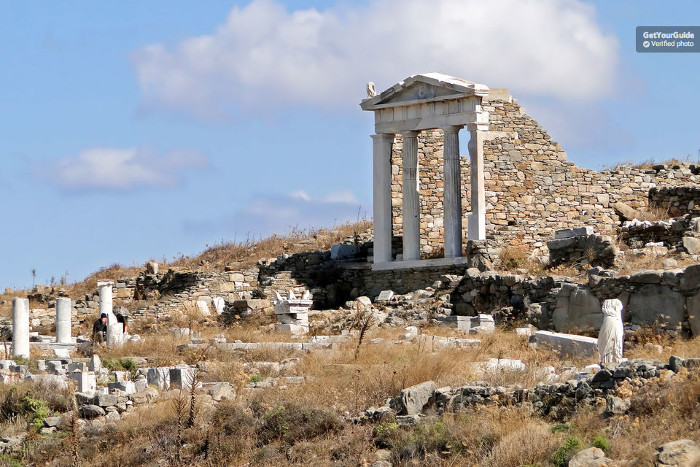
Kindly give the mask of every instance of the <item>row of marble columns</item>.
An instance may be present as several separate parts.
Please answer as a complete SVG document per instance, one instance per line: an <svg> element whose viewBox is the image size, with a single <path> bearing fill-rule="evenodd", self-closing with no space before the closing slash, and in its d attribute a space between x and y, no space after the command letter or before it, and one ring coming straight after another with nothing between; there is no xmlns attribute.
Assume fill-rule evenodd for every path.
<svg viewBox="0 0 700 467"><path fill-rule="evenodd" d="M30 354L30 335L29 312L29 299L25 298L14 298L12 312L12 353L13 357L20 357L29 358ZM71 331L71 298L59 297L56 301L56 343L63 344L72 344Z"/></svg>
<svg viewBox="0 0 700 467"><path fill-rule="evenodd" d="M391 240L392 236L391 175L391 158L394 134L373 134L373 182L374 264L392 262ZM459 132L463 125L443 127L444 137L444 204L444 250L445 258L456 258L462 256L462 234L461 179L459 137ZM420 198L417 131L408 131L403 133L402 166L403 170L402 187L403 249L403 261L420 260ZM469 145L471 176L471 214L469 218L468 233L469 239L485 239L485 200L483 170L483 133L474 126L469 128L471 138Z"/></svg>
<svg viewBox="0 0 700 467"><path fill-rule="evenodd" d="M29 358L30 354L29 298L14 298L12 310L12 357L20 357ZM118 322L112 310L112 282L98 282L99 295L99 312L107 314L108 318L107 329L107 344L111 346L122 344L123 338L123 325ZM71 336L72 318L72 312L71 299L66 297L58 297L56 301L56 314L55 318L56 328L56 344L70 344L74 343Z"/></svg>

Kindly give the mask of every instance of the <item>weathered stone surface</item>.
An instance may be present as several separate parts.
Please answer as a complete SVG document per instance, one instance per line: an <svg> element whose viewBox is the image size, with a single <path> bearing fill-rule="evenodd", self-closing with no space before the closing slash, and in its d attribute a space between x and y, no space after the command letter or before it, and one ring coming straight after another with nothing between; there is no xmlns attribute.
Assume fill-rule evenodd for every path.
<svg viewBox="0 0 700 467"><path fill-rule="evenodd" d="M683 242L683 246L689 254L700 254L700 238L690 237L683 237L682 242Z"/></svg>
<svg viewBox="0 0 700 467"><path fill-rule="evenodd" d="M622 220L631 220L637 217L637 211L626 204L622 202L615 202L612 206L616 214L622 218Z"/></svg>
<svg viewBox="0 0 700 467"><path fill-rule="evenodd" d="M543 344L555 350L564 355L568 355L590 357L597 354L597 339L590 337L544 331L537 331L534 335L530 337L530 343L536 346Z"/></svg>
<svg viewBox="0 0 700 467"><path fill-rule="evenodd" d="M700 291L694 295L686 299L686 307L688 315L688 319L693 336L700 337Z"/></svg>
<svg viewBox="0 0 700 467"><path fill-rule="evenodd" d="M657 448L657 467L697 467L700 463L700 447L692 440L683 439L667 443Z"/></svg>
<svg viewBox="0 0 700 467"><path fill-rule="evenodd" d="M583 226L585 227L571 228L567 229L563 229L555 231L555 239L562 239L580 236L585 236L594 234L594 228L591 226Z"/></svg>
<svg viewBox="0 0 700 467"><path fill-rule="evenodd" d="M423 409L430 401L437 386L433 381L427 381L402 390L400 396L395 401L397 408L397 413L400 415L416 415L421 413Z"/></svg>
<svg viewBox="0 0 700 467"><path fill-rule="evenodd" d="M667 286L651 284L648 284L633 292L627 308L632 324L644 325L656 322L665 325L670 329L675 329L680 326L684 317L684 297Z"/></svg>
<svg viewBox="0 0 700 467"><path fill-rule="evenodd" d="M79 411L80 416L85 419L91 419L106 415L105 410L101 407L96 405L90 404L80 406Z"/></svg>
<svg viewBox="0 0 700 467"><path fill-rule="evenodd" d="M564 284L560 293L557 298L557 306L552 316L552 320L556 331L566 333L584 331L588 331L600 329L603 319L600 302L597 297L591 293L589 289L571 284Z"/></svg>
<svg viewBox="0 0 700 467"><path fill-rule="evenodd" d="M207 383L203 386L207 391L214 401L218 402L224 400L233 400L235 397L235 391L228 382L218 382L216 383Z"/></svg>
<svg viewBox="0 0 700 467"><path fill-rule="evenodd" d="M689 266L684 270L683 275L680 282L679 289L685 291L696 289L700 288L700 263L695 265Z"/></svg>
<svg viewBox="0 0 700 467"><path fill-rule="evenodd" d="M331 259L342 259L351 258L355 256L358 252L357 245L353 244L337 244L331 246Z"/></svg>
<svg viewBox="0 0 700 467"><path fill-rule="evenodd" d="M605 453L600 448L592 447L578 452L571 458L568 464L569 467L603 467L612 465L613 461L605 456Z"/></svg>

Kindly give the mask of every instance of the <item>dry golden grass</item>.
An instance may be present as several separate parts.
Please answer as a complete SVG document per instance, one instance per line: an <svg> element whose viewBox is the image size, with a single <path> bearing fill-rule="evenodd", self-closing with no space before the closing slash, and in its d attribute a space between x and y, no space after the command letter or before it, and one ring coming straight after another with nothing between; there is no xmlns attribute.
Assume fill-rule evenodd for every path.
<svg viewBox="0 0 700 467"><path fill-rule="evenodd" d="M238 267L243 268L254 266L259 259L275 257L282 254L291 254L321 250L328 250L332 245L341 241L348 237L360 234L372 227L372 222L364 219L357 222L350 222L328 229L293 229L290 233L283 235L274 234L260 239L248 239L244 241L225 242L221 244L210 247L195 257L181 257L169 265L176 268L206 271L221 271L228 263L238 263Z"/></svg>
<svg viewBox="0 0 700 467"><path fill-rule="evenodd" d="M618 275L630 275L636 272L647 270L663 270L663 259L672 258L676 260L678 264L678 268L684 268L695 263L691 256L669 255L664 256L660 255L643 254L639 255L632 254L628 250L622 259L618 260Z"/></svg>

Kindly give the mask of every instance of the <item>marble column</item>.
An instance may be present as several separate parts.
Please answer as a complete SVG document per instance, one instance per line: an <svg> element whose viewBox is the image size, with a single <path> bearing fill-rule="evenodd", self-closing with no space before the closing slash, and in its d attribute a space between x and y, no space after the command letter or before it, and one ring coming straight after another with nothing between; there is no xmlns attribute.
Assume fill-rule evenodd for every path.
<svg viewBox="0 0 700 467"><path fill-rule="evenodd" d="M12 319L13 330L12 345L12 353L13 357L19 357L30 358L29 319L29 298L13 298Z"/></svg>
<svg viewBox="0 0 700 467"><path fill-rule="evenodd" d="M113 312L113 294L112 290L113 286L113 281L98 281L97 285L99 293L99 314L105 313L108 318L108 327L117 322L116 317Z"/></svg>
<svg viewBox="0 0 700 467"><path fill-rule="evenodd" d="M391 157L394 134L377 134L372 136L373 142L373 226L374 232L373 255L375 264L392 262L392 220L391 187L392 178L391 169Z"/></svg>
<svg viewBox="0 0 700 467"><path fill-rule="evenodd" d="M121 344L123 336L123 325L117 322L116 316L113 311L113 295L112 293L113 281L98 281L99 299L99 314L105 313L108 317L106 342L109 347L112 347Z"/></svg>
<svg viewBox="0 0 700 467"><path fill-rule="evenodd" d="M68 344L71 343L71 299L66 297L59 297L56 301L56 343L64 343Z"/></svg>
<svg viewBox="0 0 700 467"><path fill-rule="evenodd" d="M462 256L462 219L461 196L461 174L460 165L459 132L462 126L450 126L444 128L444 198L444 258L454 258Z"/></svg>
<svg viewBox="0 0 700 467"><path fill-rule="evenodd" d="M468 147L470 156L471 200L471 214L469 218L468 231L468 240L486 240L485 195L484 174L483 151L483 139L484 133L479 124L470 124L468 128L470 132L470 139Z"/></svg>
<svg viewBox="0 0 700 467"><path fill-rule="evenodd" d="M420 210L419 187L419 173L417 147L417 140L418 132L414 131L403 132L402 170L403 168L403 204L402 208L403 226L403 261L420 259Z"/></svg>

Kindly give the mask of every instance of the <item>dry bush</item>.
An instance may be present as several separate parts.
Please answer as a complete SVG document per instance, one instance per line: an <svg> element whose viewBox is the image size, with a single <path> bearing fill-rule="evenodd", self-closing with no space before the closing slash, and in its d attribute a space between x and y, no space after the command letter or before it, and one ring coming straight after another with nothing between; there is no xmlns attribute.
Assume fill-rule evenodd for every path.
<svg viewBox="0 0 700 467"><path fill-rule="evenodd" d="M648 205L642 209L636 210L635 216L638 220L643 221L651 221L649 222L664 220L662 221L667 221L672 217L669 213L669 207L665 207L652 205Z"/></svg>
<svg viewBox="0 0 700 467"><path fill-rule="evenodd" d="M600 409L595 408L579 411L570 422L575 433L581 434L583 439L592 439L594 435L602 434L611 440L612 447L608 457L615 459L625 459L639 462L643 465L651 465L657 446L676 439L690 439L700 442L700 378L697 374L690 377L682 371L672 382L664 382L663 378L657 382L651 381L635 392L628 415L618 416L607 419L600 416Z"/></svg>
<svg viewBox="0 0 700 467"><path fill-rule="evenodd" d="M499 253L500 266L502 270L511 271L527 267L529 262L527 249L523 246L517 246L509 245L502 248Z"/></svg>
<svg viewBox="0 0 700 467"><path fill-rule="evenodd" d="M558 437L553 434L549 426L543 422L533 419L525 422L503 435L494 446L492 450L482 463L483 466L516 467L524 465L536 465L545 464L551 457L559 442Z"/></svg>
<svg viewBox="0 0 700 467"><path fill-rule="evenodd" d="M184 359L182 355L177 351L177 346L187 341L183 338L177 338L171 334L154 334L146 336L141 340L137 342L126 341L122 346L110 348L104 347L95 352L103 359L110 358L110 359L119 360L126 357L142 357L157 366L165 366L183 363Z"/></svg>

